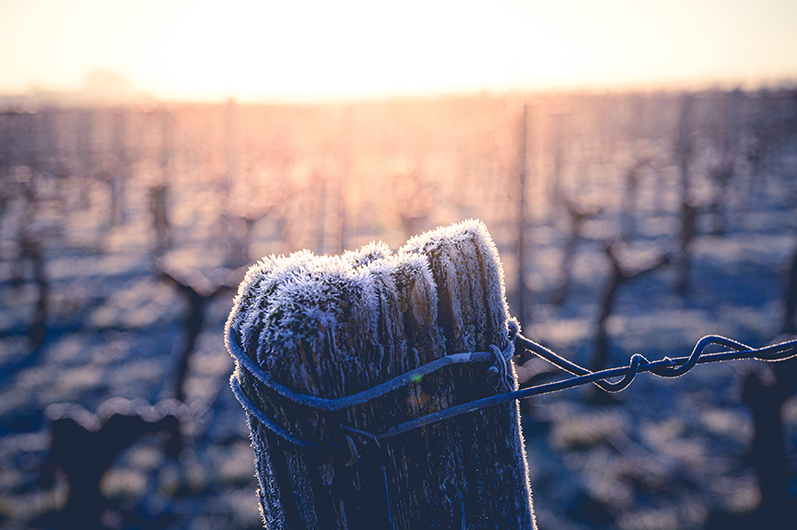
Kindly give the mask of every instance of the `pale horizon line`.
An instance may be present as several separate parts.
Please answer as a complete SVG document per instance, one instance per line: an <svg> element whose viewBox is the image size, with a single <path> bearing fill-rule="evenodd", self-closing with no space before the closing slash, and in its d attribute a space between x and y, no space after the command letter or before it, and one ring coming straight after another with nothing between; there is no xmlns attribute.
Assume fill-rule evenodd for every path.
<svg viewBox="0 0 797 530"><path fill-rule="evenodd" d="M106 91L84 84L75 86L55 85L34 81L25 88L0 87L0 99L13 99L38 98L86 103L95 100L99 105L104 102L127 103L143 102L160 103L204 103L211 104L232 101L243 103L314 104L327 104L392 99L439 98L488 94L492 95L513 94L544 95L554 94L559 95L591 93L636 93L726 91L738 89L747 92L766 90L797 89L797 75L761 77L754 80L729 77L709 77L702 79L639 80L592 82L493 83L481 85L409 89L358 91L311 92L267 91L232 91L201 95L201 89L190 91L182 97L163 91L140 89L130 82L129 89L121 92ZM117 73L110 70L96 69L91 71Z"/></svg>

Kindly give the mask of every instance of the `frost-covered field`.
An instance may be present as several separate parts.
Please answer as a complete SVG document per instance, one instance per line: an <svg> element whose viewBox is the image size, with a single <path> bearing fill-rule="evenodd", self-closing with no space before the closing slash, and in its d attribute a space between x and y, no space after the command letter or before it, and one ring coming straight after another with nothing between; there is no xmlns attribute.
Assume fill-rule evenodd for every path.
<svg viewBox="0 0 797 530"><path fill-rule="evenodd" d="M173 394L179 356L187 338L188 296L159 273L165 268L182 271L196 291L212 288L261 256L307 248L317 253L338 253L380 239L395 249L414 233L475 216L485 221L503 258L511 309L517 310L518 155L522 98L487 95L433 100L402 100L322 107L214 106L176 105L167 109L75 110L2 115L0 253L0 529L41 527L68 499L66 478L48 467L50 439L47 406L70 401L94 413L112 397L154 403ZM722 334L759 347L774 340L782 330L788 266L797 248L797 101L792 93L745 94L716 92L695 95L686 120L678 94L529 97L525 279L531 290L523 334L586 366L595 352L603 292L612 268L603 246L622 234L630 168L644 159L636 179L634 222L621 256L624 266L639 269L680 244L682 192L676 144L689 143L690 202L697 210L688 295L677 294L678 269L675 262L619 286L606 325L610 366L622 364L636 351L650 359L687 354L703 334ZM702 529L713 512L750 513L761 497L749 458L753 429L750 411L741 399L742 378L762 363L741 361L700 367L673 381L641 375L614 405L593 405L584 387L524 401L523 421L539 528ZM164 434L144 436L120 453L100 484L109 505L101 520L109 528L260 528L253 463L243 412L227 386L233 364L224 347L222 328L233 302L228 290L208 299L185 382L184 450L177 461L163 454ZM561 304L552 304L563 275L562 260L572 227L561 197L590 214L583 222L571 262L572 276ZM792 467L797 443L797 400L791 398L783 410L786 445ZM152 216L162 184L169 223L167 243L160 250ZM717 234L713 202L720 204L725 230ZM717 177L724 162L734 169L724 182ZM36 316L43 316L44 335L35 332Z"/></svg>

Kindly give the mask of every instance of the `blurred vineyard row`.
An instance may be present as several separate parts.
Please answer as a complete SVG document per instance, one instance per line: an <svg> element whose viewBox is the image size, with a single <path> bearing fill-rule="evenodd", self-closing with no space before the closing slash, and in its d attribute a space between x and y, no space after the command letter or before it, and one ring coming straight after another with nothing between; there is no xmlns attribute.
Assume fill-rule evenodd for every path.
<svg viewBox="0 0 797 530"><path fill-rule="evenodd" d="M332 254L381 239L394 248L418 232L475 216L485 221L502 255L511 310L521 317L525 335L589 366L622 364L637 350L651 358L688 352L700 336L718 332L759 346L795 329L793 304L789 315L789 276L797 241L797 91L774 90L546 95L488 94L304 105L158 103L124 107L56 107L26 103L0 111L0 520L2 528L67 527L75 486L54 457L52 427L56 418L71 417L85 432L95 432L115 412L147 418L154 405L176 397L181 449L177 458L165 449L174 433L147 429L117 450L99 479L102 504L96 523L106 528L260 528L245 416L226 385L233 364L224 348L222 330L236 287L248 265L264 255L304 249ZM756 428L742 396L743 379L753 371L770 387L777 374L746 362L709 368L675 381L641 380L608 406L588 392L573 391L524 402L524 423L540 528L704 528L721 515L742 520L761 507L760 475L748 457ZM787 462L793 470L797 437L797 404L783 397L780 417Z"/></svg>

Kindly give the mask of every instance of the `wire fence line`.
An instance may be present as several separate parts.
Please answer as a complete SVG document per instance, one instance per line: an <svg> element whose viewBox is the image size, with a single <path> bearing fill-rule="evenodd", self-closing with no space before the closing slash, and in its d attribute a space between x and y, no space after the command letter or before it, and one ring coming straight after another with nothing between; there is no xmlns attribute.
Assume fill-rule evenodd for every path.
<svg viewBox="0 0 797 530"><path fill-rule="evenodd" d="M238 343L234 331L230 329L227 337L228 347L238 366L230 381L233 392L243 407L276 435L297 446L307 448L331 447L341 443L349 443L353 459L357 455L350 436L355 436L366 442L375 443L464 414L508 402L572 388L587 384L594 384L607 392L618 392L628 387L640 373L650 373L656 376L669 378L682 376L697 365L733 360L752 359L771 362L782 361L797 357L797 339L759 348L755 348L734 340L716 335L706 336L699 340L690 355L650 361L640 354L634 354L627 365L593 372L564 358L518 333L505 351L458 353L442 357L365 391L336 399L327 399L296 392L276 382L247 355ZM573 376L557 381L506 391L507 383L505 377L499 377L496 386L497 394L446 408L396 425L383 432L367 432L342 424L337 425L341 435L330 441L319 443L297 437L260 409L247 395L241 385L239 370L243 368L249 372L268 389L294 404L313 408L321 412L336 412L374 400L400 388L420 383L424 376L452 365L468 363L491 363L485 375L494 379L494 374L507 374L515 352L520 349L531 352ZM711 345L726 349L718 352L705 352ZM621 377L613 383L609 379Z"/></svg>

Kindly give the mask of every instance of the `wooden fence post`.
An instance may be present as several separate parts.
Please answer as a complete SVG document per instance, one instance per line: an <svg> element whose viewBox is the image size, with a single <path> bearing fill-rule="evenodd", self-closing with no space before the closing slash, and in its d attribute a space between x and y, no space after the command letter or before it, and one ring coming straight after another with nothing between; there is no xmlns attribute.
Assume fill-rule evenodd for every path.
<svg viewBox="0 0 797 530"><path fill-rule="evenodd" d="M531 311L527 304L528 293L530 289L526 281L527 264L526 253L526 237L529 230L529 218L527 210L527 193L528 167L529 105L524 102L520 122L520 133L518 155L518 210L516 242L518 291L517 317L521 323L525 323L530 315Z"/></svg>
<svg viewBox="0 0 797 530"><path fill-rule="evenodd" d="M468 221L414 237L395 255L382 243L338 256L314 256L308 251L264 259L250 270L240 288L227 327L228 347L237 360L232 387L247 409L259 487L258 495L266 529L420 529L430 528L532 529L534 524L517 402L485 408L384 439L372 435L409 420L517 387L511 363L503 356L510 378L500 378L493 361L456 364L406 380L406 384L361 403L330 412L288 398L260 380L267 379L300 394L333 400L364 391L454 352L511 351L511 333L518 329L508 321L502 271L494 244L482 222Z"/></svg>
<svg viewBox="0 0 797 530"><path fill-rule="evenodd" d="M695 224L697 213L691 194L691 177L690 168L694 154L693 127L691 123L694 104L694 97L690 94L683 94L680 101L679 120L676 133L674 151L674 157L680 173L681 199L681 222L679 238L681 253L677 265L676 292L682 296L686 296L689 292L690 285L689 278L691 266L691 244L694 237Z"/></svg>

